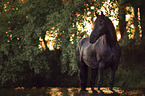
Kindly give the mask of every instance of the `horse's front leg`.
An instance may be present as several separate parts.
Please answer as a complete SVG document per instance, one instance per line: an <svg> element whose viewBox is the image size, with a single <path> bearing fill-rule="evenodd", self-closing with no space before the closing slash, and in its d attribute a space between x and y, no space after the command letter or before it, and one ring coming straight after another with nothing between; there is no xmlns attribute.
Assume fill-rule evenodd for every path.
<svg viewBox="0 0 145 96"><path fill-rule="evenodd" d="M109 89L112 90L113 90L114 83L115 73L117 69L117 67L111 67L110 72L110 85Z"/></svg>
<svg viewBox="0 0 145 96"><path fill-rule="evenodd" d="M99 91L102 84L103 80L103 74L104 68L104 64L105 63L101 62L99 64L99 72L98 85L98 89Z"/></svg>
<svg viewBox="0 0 145 96"><path fill-rule="evenodd" d="M86 90L87 85L88 71L88 66L83 62L81 62L79 72L80 76L81 90L81 91Z"/></svg>
<svg viewBox="0 0 145 96"><path fill-rule="evenodd" d="M95 80L98 72L98 68L93 69L92 67L91 77L91 81L90 82L92 91L94 92Z"/></svg>

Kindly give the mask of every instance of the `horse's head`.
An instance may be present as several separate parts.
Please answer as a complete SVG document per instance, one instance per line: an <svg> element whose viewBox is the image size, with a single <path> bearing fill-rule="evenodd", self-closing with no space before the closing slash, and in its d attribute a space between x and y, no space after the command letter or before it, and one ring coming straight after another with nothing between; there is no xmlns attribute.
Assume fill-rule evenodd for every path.
<svg viewBox="0 0 145 96"><path fill-rule="evenodd" d="M105 18L106 20L105 14L104 16L103 12L101 12L101 15L99 15L96 13L95 13L97 17L97 18L94 23L94 27L92 33L91 31L90 39L90 43L92 43L92 44L96 42L96 41L100 36L104 35L106 31L104 30L106 30L105 26L106 28L106 23Z"/></svg>

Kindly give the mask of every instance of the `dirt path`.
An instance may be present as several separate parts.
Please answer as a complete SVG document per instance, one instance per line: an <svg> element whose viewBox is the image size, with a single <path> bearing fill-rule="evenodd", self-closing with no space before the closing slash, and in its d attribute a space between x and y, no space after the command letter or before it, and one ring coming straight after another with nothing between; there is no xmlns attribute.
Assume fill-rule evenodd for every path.
<svg viewBox="0 0 145 96"><path fill-rule="evenodd" d="M110 91L108 87L102 87L100 92L99 90L98 92L97 88L95 88L96 92L94 93L92 93L91 88L87 88L87 91L80 92L80 88L68 88L52 87L45 87L37 89L38 88L34 87L30 89L26 89L23 87L17 87L19 88L11 89L0 89L0 96L145 96L145 89L124 89L124 90L117 87L114 87L114 91Z"/></svg>
<svg viewBox="0 0 145 96"><path fill-rule="evenodd" d="M102 87L100 91L95 88L96 92L94 94L91 90L91 88L88 88L86 89L87 91L80 92L80 88L51 88L50 93L49 91L50 96L145 96L145 90L143 89L132 89L124 90L117 87L114 87L114 91L110 91L108 87Z"/></svg>

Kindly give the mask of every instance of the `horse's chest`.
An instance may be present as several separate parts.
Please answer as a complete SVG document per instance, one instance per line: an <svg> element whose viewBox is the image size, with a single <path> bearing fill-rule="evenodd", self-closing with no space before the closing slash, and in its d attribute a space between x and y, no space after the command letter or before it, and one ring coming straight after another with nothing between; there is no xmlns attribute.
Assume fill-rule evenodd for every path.
<svg viewBox="0 0 145 96"><path fill-rule="evenodd" d="M89 66L93 68L95 68L99 65L98 64L96 56L96 52L94 51L92 46L87 46L83 51L82 57L83 55L83 61Z"/></svg>
<svg viewBox="0 0 145 96"><path fill-rule="evenodd" d="M91 46L87 46L83 51L83 56L91 57L95 55L94 49L93 51Z"/></svg>

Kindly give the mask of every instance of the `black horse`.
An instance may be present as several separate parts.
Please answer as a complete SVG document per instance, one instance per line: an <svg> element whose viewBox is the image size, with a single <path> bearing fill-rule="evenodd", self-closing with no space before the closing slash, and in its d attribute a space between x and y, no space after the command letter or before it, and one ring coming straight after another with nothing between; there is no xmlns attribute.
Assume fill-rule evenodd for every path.
<svg viewBox="0 0 145 96"><path fill-rule="evenodd" d="M116 33L113 24L110 19L101 12L101 16L96 13L97 18L94 23L94 27L92 32L91 33L90 37L87 37L80 40L77 45L76 50L77 61L79 69L80 78L81 84L81 90L85 90L87 85L88 71L88 66L92 68L91 80L90 82L92 91L94 91L95 81L97 74L99 68L98 88L99 91L102 84L103 78L103 73L104 69L108 68L112 69L110 71L110 90L113 90L115 73L117 69L121 51L120 47L117 41Z"/></svg>

